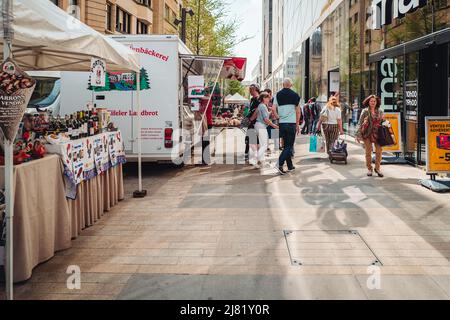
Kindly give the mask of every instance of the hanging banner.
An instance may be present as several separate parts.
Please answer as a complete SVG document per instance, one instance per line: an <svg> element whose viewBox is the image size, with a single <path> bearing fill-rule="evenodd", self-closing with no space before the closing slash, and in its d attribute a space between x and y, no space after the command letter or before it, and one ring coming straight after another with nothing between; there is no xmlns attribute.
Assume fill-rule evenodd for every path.
<svg viewBox="0 0 450 320"><path fill-rule="evenodd" d="M223 67L221 73L221 78L223 78L233 80L243 81L245 77L246 73L247 58L242 58L234 57L236 58L231 58L224 61Z"/></svg>
<svg viewBox="0 0 450 320"><path fill-rule="evenodd" d="M105 61L97 58L92 58L91 61L91 66L90 85L93 87L105 87L106 81L106 65Z"/></svg>
<svg viewBox="0 0 450 320"><path fill-rule="evenodd" d="M205 96L205 83L204 76L189 76L188 79L188 97L192 99L193 98L201 98Z"/></svg>
<svg viewBox="0 0 450 320"><path fill-rule="evenodd" d="M426 139L427 161L427 174L434 174L443 173L450 174L450 117L426 117Z"/></svg>
<svg viewBox="0 0 450 320"><path fill-rule="evenodd" d="M394 142L395 140L395 145L390 146L386 147L383 147L383 151L386 152L401 153L402 151L402 141L401 120L401 114L399 113L393 113L387 112L389 113L384 113L385 117L385 118L390 124L391 134L395 137Z"/></svg>
<svg viewBox="0 0 450 320"><path fill-rule="evenodd" d="M13 142L19 128L19 125L25 112L32 94L36 85L36 81L30 77L17 66L11 58L7 58L1 66L0 81L0 126L6 139Z"/></svg>

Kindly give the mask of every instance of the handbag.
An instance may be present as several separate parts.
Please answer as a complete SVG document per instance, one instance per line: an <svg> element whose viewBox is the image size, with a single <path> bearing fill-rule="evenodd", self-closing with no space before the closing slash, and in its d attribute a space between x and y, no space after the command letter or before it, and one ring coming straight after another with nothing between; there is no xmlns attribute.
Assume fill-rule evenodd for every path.
<svg viewBox="0 0 450 320"><path fill-rule="evenodd" d="M395 145L395 142L393 138L392 137L390 129L382 125L381 125L378 130L378 134L377 143L378 144L382 147L390 146Z"/></svg>
<svg viewBox="0 0 450 320"><path fill-rule="evenodd" d="M328 107L326 107L321 111L320 116L320 121L323 123L327 123L329 118L329 112Z"/></svg>
<svg viewBox="0 0 450 320"><path fill-rule="evenodd" d="M366 139L370 137L372 133L373 127L373 121L372 117L371 112L366 109L364 112L367 112L368 114L364 121L361 125L360 130L359 130L363 139Z"/></svg>
<svg viewBox="0 0 450 320"><path fill-rule="evenodd" d="M310 138L310 145L309 152L315 153L316 151L317 153L317 144L318 140L316 135L311 135Z"/></svg>
<svg viewBox="0 0 450 320"><path fill-rule="evenodd" d="M251 122L250 123L250 119L248 117L244 117L241 122L240 128L243 129L245 129L249 127Z"/></svg>

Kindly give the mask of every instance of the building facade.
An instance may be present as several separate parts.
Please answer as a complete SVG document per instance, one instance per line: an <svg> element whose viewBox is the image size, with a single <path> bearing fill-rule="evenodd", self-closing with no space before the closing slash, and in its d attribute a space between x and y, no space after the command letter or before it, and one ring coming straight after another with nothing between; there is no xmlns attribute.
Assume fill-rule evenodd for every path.
<svg viewBox="0 0 450 320"><path fill-rule="evenodd" d="M262 85L262 57L260 57L257 64L253 70L252 71L252 84L257 84L260 88Z"/></svg>
<svg viewBox="0 0 450 320"><path fill-rule="evenodd" d="M152 33L157 34L178 34L178 27L174 24L175 19L179 18L182 6L181 0L153 0L153 10L154 14L153 19L153 26Z"/></svg>
<svg viewBox="0 0 450 320"><path fill-rule="evenodd" d="M175 18L179 16L181 5L181 0L49 0L87 25L100 32L106 34L178 34L178 29L174 22Z"/></svg>
<svg viewBox="0 0 450 320"><path fill-rule="evenodd" d="M304 102L313 97L324 104L330 95L336 92L340 93L341 102L346 131L354 133L364 98L373 93L378 94L382 99L382 108L387 112L396 112L401 114L402 136L402 156L414 164L425 164L425 116L449 116L450 70L449 53L450 31L450 0L289 0L284 0L283 9L283 69L278 73L276 63L272 56L273 73L262 80L270 83L276 91L280 86L279 79L289 76L294 80L295 89L300 93ZM418 99L414 105L406 105L406 96L411 94L417 95ZM267 48L263 53L271 51Z"/></svg>

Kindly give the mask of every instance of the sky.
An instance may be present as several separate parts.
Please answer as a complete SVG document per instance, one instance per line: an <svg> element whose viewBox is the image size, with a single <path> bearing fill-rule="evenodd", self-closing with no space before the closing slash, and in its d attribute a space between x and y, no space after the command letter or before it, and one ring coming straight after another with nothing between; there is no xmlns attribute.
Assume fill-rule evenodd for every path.
<svg viewBox="0 0 450 320"><path fill-rule="evenodd" d="M226 0L229 4L229 17L235 17L241 21L240 27L237 32L238 38L246 37L247 36L252 38L244 42L237 45L234 49L234 55L248 58L247 69L247 75L245 80L250 81L252 77L251 75L254 68L257 64L261 53L262 25L262 4L263 0Z"/></svg>

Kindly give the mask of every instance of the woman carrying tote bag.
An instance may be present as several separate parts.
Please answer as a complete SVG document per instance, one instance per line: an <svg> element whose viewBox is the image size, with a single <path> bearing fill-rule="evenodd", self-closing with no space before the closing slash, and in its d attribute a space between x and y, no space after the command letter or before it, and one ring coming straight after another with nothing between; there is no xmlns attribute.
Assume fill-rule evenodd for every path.
<svg viewBox="0 0 450 320"><path fill-rule="evenodd" d="M367 176L372 177L373 175L372 157L373 149L373 145L375 145L376 160L375 161L375 172L379 177L383 178L384 176L381 171L382 150L382 146L379 144L378 139L379 130L384 119L384 115L382 110L380 110L381 103L381 99L375 95L371 95L364 100L363 105L365 108L362 112L360 117L358 130L356 136L356 140L359 144L363 140L366 156L366 164L368 171Z"/></svg>
<svg viewBox="0 0 450 320"><path fill-rule="evenodd" d="M341 110L339 106L338 97L336 96L331 96L327 104L323 109L320 115L320 119L317 126L317 132L319 133L323 127L326 145L326 150L329 155L334 144L339 137L339 134L344 135L344 132L342 122Z"/></svg>

